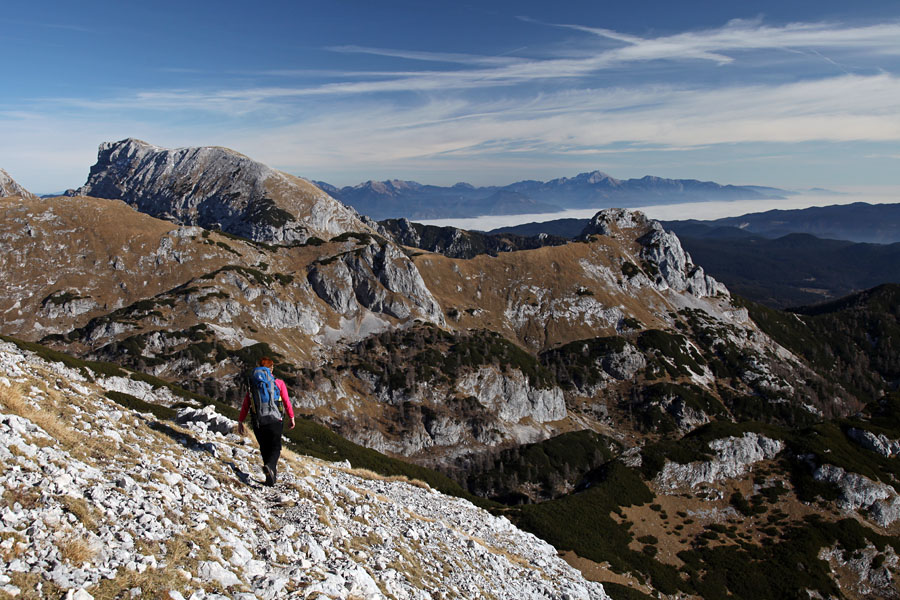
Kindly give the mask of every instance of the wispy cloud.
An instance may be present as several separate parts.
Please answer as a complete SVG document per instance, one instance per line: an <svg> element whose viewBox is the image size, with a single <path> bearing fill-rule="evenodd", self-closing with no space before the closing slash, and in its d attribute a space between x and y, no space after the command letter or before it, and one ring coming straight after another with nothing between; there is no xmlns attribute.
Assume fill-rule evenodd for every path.
<svg viewBox="0 0 900 600"><path fill-rule="evenodd" d="M549 157L562 163L567 157L696 149L720 144L879 141L900 141L900 79L886 75L868 77L844 76L818 81L776 86L740 86L718 90L649 87L625 90L588 90L540 96L525 104L512 99L477 104L471 101L434 101L413 109L380 105L364 112L350 111L329 114L263 133L252 133L241 140L286 167L284 157L288 155L295 170L333 169L336 164L384 165L447 160L479 162L518 154ZM281 151L279 159L266 146Z"/></svg>
<svg viewBox="0 0 900 600"><path fill-rule="evenodd" d="M251 156L297 173L312 174L354 164L355 168L466 168L478 171L515 163L590 162L593 157L658 152L685 152L726 144L830 142L900 142L900 77L873 67L881 59L895 66L900 53L900 22L855 26L827 23L798 23L771 27L760 21L733 21L720 28L649 37L583 24L548 24L526 19L536 25L574 32L575 41L563 49L536 49L500 56L347 46L328 48L334 53L385 57L378 67L398 65L396 69L365 70L359 61L348 69L271 69L252 73L229 73L234 84L135 90L105 96L31 99L26 110L0 101L0 135L9 149L12 138L26 144L28 130L50 132L59 125L72 132L67 142L94 129L89 145L91 155L98 141L140 134L159 144L217 144L231 146ZM761 67L750 77L710 78L707 73L749 72L762 58L816 63L815 75L787 70L779 75ZM658 79L614 77L644 69L670 76ZM850 66L857 61L867 65L864 71ZM676 66L684 77L670 77Z"/></svg>
<svg viewBox="0 0 900 600"><path fill-rule="evenodd" d="M767 26L756 20L733 20L722 28L651 38L647 38L619 33L608 29L569 24L543 23L550 26L566 28L621 42L625 46L601 53L610 63L661 60L675 60L696 59L709 60L722 65L736 60L725 52L758 50L834 48L839 49L865 49L872 52L900 55L900 22L851 27L827 23L795 23L779 27Z"/></svg>
<svg viewBox="0 0 900 600"><path fill-rule="evenodd" d="M900 78L887 74L865 76L849 75L778 85L736 85L711 89L705 86L648 85L608 89L590 88L529 95L492 96L488 100L464 96L434 95L415 105L394 101L351 102L345 105L330 103L314 110L305 103L294 105L293 100L307 93L306 88L272 87L204 92L185 90L144 92L122 98L97 101L67 100L64 104L107 113L140 107L146 110L194 111L242 119L252 112L258 123L231 137L257 149L268 159L283 165L287 155L296 166L329 167L336 163L365 165L440 158L471 159L499 154L546 154L560 158L613 152L622 153L696 148L713 145L762 142L795 143L814 141L900 141Z"/></svg>
<svg viewBox="0 0 900 600"><path fill-rule="evenodd" d="M415 61L449 63L468 65L497 66L502 66L524 62L526 59L512 57L504 55L494 56L487 56L459 53L445 53L377 48L349 45L328 47L327 49L335 52L353 54L365 54L404 59Z"/></svg>
<svg viewBox="0 0 900 600"><path fill-rule="evenodd" d="M599 49L588 54L581 47L575 57L534 58L445 53L350 46L331 47L334 52L360 53L457 66L448 70L416 69L391 71L286 69L269 69L258 74L306 79L297 85L251 86L217 90L179 89L143 91L130 98L82 99L58 99L85 107L108 108L127 103L137 108L169 110L175 108L220 110L237 114L253 111L267 102L287 102L313 97L347 97L405 93L442 93L503 87L510 88L544 82L576 89L597 86L596 76L605 70L631 63L697 60L724 66L735 62L748 51L771 50L812 56L833 65L843 73L852 69L825 52L850 51L872 55L900 55L900 22L856 27L827 24L793 24L780 27L766 26L756 21L734 21L721 28L646 39L601 28L568 24L547 24L587 33L619 43L619 47Z"/></svg>
<svg viewBox="0 0 900 600"><path fill-rule="evenodd" d="M30 21L11 19L1 19L5 23L17 27L31 27L67 31L82 33L95 33L94 29L72 23L64 23L48 21Z"/></svg>

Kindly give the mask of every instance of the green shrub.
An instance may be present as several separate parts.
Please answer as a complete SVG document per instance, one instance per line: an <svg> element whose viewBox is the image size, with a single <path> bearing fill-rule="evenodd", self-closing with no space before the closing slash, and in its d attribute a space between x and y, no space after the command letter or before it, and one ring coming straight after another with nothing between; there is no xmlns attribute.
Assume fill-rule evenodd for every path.
<svg viewBox="0 0 900 600"><path fill-rule="evenodd" d="M672 594L685 588L675 568L659 562L649 555L632 550L628 547L633 538L626 524L618 525L609 514L622 506L640 505L652 501L653 495L635 471L626 467L620 461L612 461L586 478L586 490L554 500L512 508L502 512L518 525L546 540L560 550L573 550L581 556L599 562L608 561L615 572L631 571L649 577L654 587L663 593Z"/></svg>

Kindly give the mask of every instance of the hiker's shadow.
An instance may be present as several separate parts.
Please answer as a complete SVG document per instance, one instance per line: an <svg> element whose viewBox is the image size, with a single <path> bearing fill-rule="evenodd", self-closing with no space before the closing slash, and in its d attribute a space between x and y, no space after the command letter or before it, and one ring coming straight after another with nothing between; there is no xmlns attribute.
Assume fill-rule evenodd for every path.
<svg viewBox="0 0 900 600"><path fill-rule="evenodd" d="M150 428L169 437L189 450L199 452L204 452L208 454L230 468L234 474L243 484L252 486L261 487L263 482L259 481L250 477L250 474L241 470L234 461L226 460L220 457L215 444L211 442L202 442L188 433L176 429L160 421L154 421L148 424Z"/></svg>

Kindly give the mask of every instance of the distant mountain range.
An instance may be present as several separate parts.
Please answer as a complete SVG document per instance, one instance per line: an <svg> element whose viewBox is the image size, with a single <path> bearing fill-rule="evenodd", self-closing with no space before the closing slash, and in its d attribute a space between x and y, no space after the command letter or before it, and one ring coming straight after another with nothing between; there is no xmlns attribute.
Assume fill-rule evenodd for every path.
<svg viewBox="0 0 900 600"><path fill-rule="evenodd" d="M544 182L532 180L521 181L505 186L477 187L467 183L459 183L448 187L425 185L412 181L391 180L379 182L373 181L341 188L319 181L313 182L335 198L376 220L391 218L426 219L472 217L485 215L547 213L570 209L625 207L676 202L777 198L789 195L787 191L771 187L722 185L717 183L686 179L670 179L648 176L637 179L618 180L598 170L569 178L565 177Z"/></svg>

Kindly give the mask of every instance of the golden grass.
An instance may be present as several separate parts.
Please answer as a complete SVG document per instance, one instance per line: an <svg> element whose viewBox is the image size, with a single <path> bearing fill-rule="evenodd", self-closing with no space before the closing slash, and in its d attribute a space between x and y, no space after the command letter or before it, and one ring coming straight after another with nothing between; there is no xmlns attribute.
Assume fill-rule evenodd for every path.
<svg viewBox="0 0 900 600"><path fill-rule="evenodd" d="M388 566L405 575L410 582L414 585L423 589L430 589L435 588L444 583L435 574L429 573L423 564L419 556L410 550L402 546L395 548L402 559L391 562Z"/></svg>
<svg viewBox="0 0 900 600"><path fill-rule="evenodd" d="M398 475L386 476L364 468L352 468L348 469L340 469L347 473L364 479L391 482L401 482L405 483L428 490L433 489L427 483L418 479L412 479L404 475Z"/></svg>
<svg viewBox="0 0 900 600"><path fill-rule="evenodd" d="M5 542L8 538L13 540L12 547L8 549L4 548L0 548L0 559L9 562L24 555L27 549L27 545L22 546L18 545L21 541L24 545L26 540L20 534L14 533L4 533L0 539L0 540Z"/></svg>
<svg viewBox="0 0 900 600"><path fill-rule="evenodd" d="M74 566L79 566L86 562L90 562L95 556L95 551L87 541L82 537L72 534L63 539L57 546L60 553L61 558Z"/></svg>
<svg viewBox="0 0 900 600"><path fill-rule="evenodd" d="M72 428L61 421L58 415L53 412L44 410L27 400L21 385L7 386L0 387L0 402L11 412L29 420L42 429L49 435L61 442L68 441L73 444L78 440L74 437Z"/></svg>
<svg viewBox="0 0 900 600"><path fill-rule="evenodd" d="M191 590L203 584L195 579L189 580L182 572L196 573L200 561L211 560L210 550L214 544L215 536L210 526L201 531L189 531L173 537L165 543L165 554L163 558L143 541L139 540L136 548L138 552L147 555L154 554L159 562L158 569L149 569L142 573L120 568L115 578L102 581L88 591L98 600L111 600L122 597L122 593L139 586L142 591L141 598L155 598L169 600L168 591L173 590L181 592L187 597Z"/></svg>
<svg viewBox="0 0 900 600"><path fill-rule="evenodd" d="M106 452L103 441L75 429L66 419L66 404L58 393L49 394L42 407L28 400L27 393L21 384L8 387L0 385L0 401L10 412L28 420L39 427L54 440L42 440L40 446L59 445L74 457L79 459L104 457Z"/></svg>
<svg viewBox="0 0 900 600"><path fill-rule="evenodd" d="M76 516L85 528L92 530L97 527L96 512L87 502L84 498L77 498L68 495L57 498L66 510Z"/></svg>
<svg viewBox="0 0 900 600"><path fill-rule="evenodd" d="M170 600L169 591L174 590L189 596L185 580L172 569L148 569L141 574L121 567L114 578L101 580L98 584L87 590L95 600L115 600L119 598L131 596L124 593L133 588L141 588L141 593L140 597L155 600Z"/></svg>
<svg viewBox="0 0 900 600"><path fill-rule="evenodd" d="M8 506L13 506L16 502L26 509L33 509L37 507L41 504L42 494L41 490L36 487L24 487L3 489L2 497L4 501Z"/></svg>
<svg viewBox="0 0 900 600"><path fill-rule="evenodd" d="M36 573L11 572L6 574L11 578L11 584L20 589L20 594L15 597L0 591L0 599L15 598L15 600L45 600L48 598L65 598L65 592L55 584Z"/></svg>

